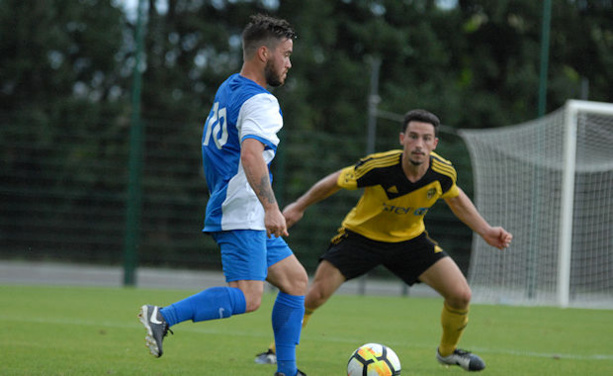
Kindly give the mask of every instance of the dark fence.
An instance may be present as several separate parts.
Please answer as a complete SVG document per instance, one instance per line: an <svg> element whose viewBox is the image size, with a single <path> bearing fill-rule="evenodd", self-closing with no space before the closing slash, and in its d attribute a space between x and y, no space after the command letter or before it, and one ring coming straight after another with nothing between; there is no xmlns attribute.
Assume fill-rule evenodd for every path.
<svg viewBox="0 0 613 376"><path fill-rule="evenodd" d="M128 122L111 122L107 124L69 124L51 129L40 124L29 126L4 118L0 130L0 142L2 157L0 189L2 215L0 219L0 257L4 259L63 261L118 265L123 264L126 221L128 166L130 127ZM139 265L207 269L218 269L220 264L218 251L213 241L201 233L205 207L208 195L200 161L201 124L184 124L147 118L144 122L145 131L142 185L142 212L138 235L140 242L137 250ZM274 188L282 205L295 199L319 179L340 168L352 164L365 154L367 130L354 134L328 134L317 132L293 131L289 123L281 134L282 142L273 166L275 179ZM309 272L314 272L319 256L325 249L347 211L355 204L360 192L343 191L310 208L301 222L290 230L288 241ZM462 270L467 271L471 245L471 231L453 216L442 201L426 217L428 232L456 259ZM468 154L462 141L452 133L443 133L437 151L454 162L459 173L459 183L470 196L472 192L472 174ZM376 152L398 147L398 127L396 123L381 121L377 133ZM386 272L377 269L374 274L387 276Z"/></svg>

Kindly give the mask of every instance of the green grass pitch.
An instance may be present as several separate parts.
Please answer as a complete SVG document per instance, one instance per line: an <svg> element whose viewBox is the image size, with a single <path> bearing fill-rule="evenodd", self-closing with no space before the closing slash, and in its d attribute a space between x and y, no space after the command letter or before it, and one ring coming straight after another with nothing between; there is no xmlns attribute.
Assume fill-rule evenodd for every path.
<svg viewBox="0 0 613 376"><path fill-rule="evenodd" d="M253 362L254 355L267 347L271 339L270 314L275 294L266 293L261 308L257 312L217 321L197 323L186 322L173 327L174 335L169 335L164 344L165 355L158 359L149 355L144 343L144 331L136 316L141 304L167 305L197 291L132 289L17 286L0 286L0 375L206 375L245 376L274 375L275 366L257 365ZM556 375L613 375L613 311L524 307L472 305L470 323L461 343L462 347L474 351L486 361L488 367L480 374L495 375ZM299 367L310 376L329 376L346 374L346 361L355 348L366 342L379 342L394 348L402 363L402 375L461 375L466 372L456 367L446 368L438 365L434 356L440 333L439 321L442 300L434 298L355 296L337 295L315 313L304 332L298 350Z"/></svg>

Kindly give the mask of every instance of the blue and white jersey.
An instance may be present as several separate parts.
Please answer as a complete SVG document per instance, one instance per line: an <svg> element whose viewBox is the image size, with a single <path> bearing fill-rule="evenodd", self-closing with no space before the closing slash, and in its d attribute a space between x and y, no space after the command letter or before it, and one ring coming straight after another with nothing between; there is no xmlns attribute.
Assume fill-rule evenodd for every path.
<svg viewBox="0 0 613 376"><path fill-rule="evenodd" d="M203 167L210 194L206 209L204 232L211 232L242 229L265 230L264 219L264 209L247 180L240 158L242 141L247 138L257 139L265 145L263 155L265 162L269 165L275 155L279 140L277 136L283 125L282 115L278 101L271 93L253 81L238 74L233 74L219 88L216 94L213 106L203 127L202 146Z"/></svg>

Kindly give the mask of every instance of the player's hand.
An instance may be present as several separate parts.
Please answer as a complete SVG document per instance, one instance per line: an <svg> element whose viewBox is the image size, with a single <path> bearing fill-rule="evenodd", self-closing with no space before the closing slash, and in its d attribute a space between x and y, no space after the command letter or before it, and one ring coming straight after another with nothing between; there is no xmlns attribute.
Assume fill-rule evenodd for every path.
<svg viewBox="0 0 613 376"><path fill-rule="evenodd" d="M482 237L488 244L501 250L509 247L513 237L511 233L507 232L506 230L501 227L491 227Z"/></svg>
<svg viewBox="0 0 613 376"><path fill-rule="evenodd" d="M285 218L287 225L288 228L290 228L302 218L304 214L304 210L300 209L297 204L297 203L294 202L285 207L283 211L283 215Z"/></svg>
<svg viewBox="0 0 613 376"><path fill-rule="evenodd" d="M278 208L266 211L265 216L265 225L267 233L268 239L273 235L277 237L289 236L287 229L287 224L285 218L281 212Z"/></svg>

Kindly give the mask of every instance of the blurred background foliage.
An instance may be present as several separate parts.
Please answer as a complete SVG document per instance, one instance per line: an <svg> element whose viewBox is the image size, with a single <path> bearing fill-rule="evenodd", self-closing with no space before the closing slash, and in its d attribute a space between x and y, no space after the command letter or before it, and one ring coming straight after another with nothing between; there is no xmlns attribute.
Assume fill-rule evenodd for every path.
<svg viewBox="0 0 613 376"><path fill-rule="evenodd" d="M200 154L201 127L219 84L242 65L240 34L251 13L262 12L288 19L298 31L288 83L272 92L280 99L285 121L280 152L274 164L275 188L282 204L293 200L318 179L335 170L355 162L367 149L368 100L372 59L380 59L376 152L398 147L399 115L412 108L425 108L438 114L446 126L438 151L457 165L460 185L472 194L472 173L466 149L453 129L499 127L534 119L537 115L543 3L531 0L341 0L233 1L215 0L147 0L146 4L144 56L142 67L141 117L145 131L142 220L140 224L138 255L140 265L204 268L218 268L220 259L214 242L200 233L208 193L201 169ZM0 258L121 264L123 256L132 106L132 77L135 60L136 1L90 0L0 1L0 107L1 183ZM547 99L546 108L548 113L572 98L613 103L613 0L552 0ZM343 192L309 210L304 220L291 231L289 242L311 273L337 226L358 197L356 192ZM466 271L470 252L472 234L454 218L442 203L427 216L429 231Z"/></svg>

